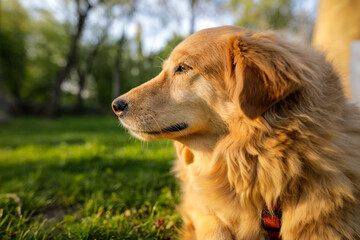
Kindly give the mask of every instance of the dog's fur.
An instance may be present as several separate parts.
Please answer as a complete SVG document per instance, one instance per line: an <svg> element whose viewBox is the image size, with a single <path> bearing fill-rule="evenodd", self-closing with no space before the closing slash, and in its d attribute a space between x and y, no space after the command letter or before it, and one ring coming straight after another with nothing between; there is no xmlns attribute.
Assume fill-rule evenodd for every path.
<svg viewBox="0 0 360 240"><path fill-rule="evenodd" d="M178 159L174 169L181 182L183 194L180 209L184 222L182 237L186 239L264 239L266 234L261 225L261 214L264 204L270 207L279 202L282 212L281 235L283 239L360 239L360 115L358 109L345 98L337 75L321 54L311 49L296 46L278 39L271 33L258 33L240 28L227 26L199 31L178 45L164 64L162 72L155 78L118 98L127 101L128 107L124 112L116 111L122 123L135 136L144 140L167 138L175 140Z"/></svg>

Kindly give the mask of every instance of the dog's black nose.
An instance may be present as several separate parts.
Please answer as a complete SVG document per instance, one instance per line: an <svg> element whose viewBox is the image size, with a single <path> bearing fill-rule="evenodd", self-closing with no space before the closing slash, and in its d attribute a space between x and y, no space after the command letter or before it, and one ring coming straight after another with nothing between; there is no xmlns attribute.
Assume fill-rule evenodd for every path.
<svg viewBox="0 0 360 240"><path fill-rule="evenodd" d="M121 100L114 100L112 104L113 111L114 111L116 115L120 116L120 114L124 115L124 113L128 108L128 104L125 100L119 99Z"/></svg>

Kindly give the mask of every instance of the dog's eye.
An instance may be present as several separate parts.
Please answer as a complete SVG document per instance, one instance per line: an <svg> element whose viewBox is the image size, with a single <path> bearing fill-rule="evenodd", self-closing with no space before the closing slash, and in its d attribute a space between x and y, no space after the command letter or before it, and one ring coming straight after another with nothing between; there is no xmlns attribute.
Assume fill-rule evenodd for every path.
<svg viewBox="0 0 360 240"><path fill-rule="evenodd" d="M179 73L187 71L193 68L191 68L191 67L185 64L181 64L176 68L175 73Z"/></svg>

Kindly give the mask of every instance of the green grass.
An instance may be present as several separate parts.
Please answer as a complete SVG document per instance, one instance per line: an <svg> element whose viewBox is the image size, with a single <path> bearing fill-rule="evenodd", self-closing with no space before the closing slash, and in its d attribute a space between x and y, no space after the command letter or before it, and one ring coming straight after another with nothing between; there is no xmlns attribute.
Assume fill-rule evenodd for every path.
<svg viewBox="0 0 360 240"><path fill-rule="evenodd" d="M85 117L79 118L67 117L54 120L35 118L26 118L14 119L9 125L0 125L0 239L164 239L175 238L180 224L180 218L176 212L175 207L179 200L179 189L173 176L169 173L174 155L173 144L169 141L141 142L131 137L120 127L117 118L95 117Z"/></svg>

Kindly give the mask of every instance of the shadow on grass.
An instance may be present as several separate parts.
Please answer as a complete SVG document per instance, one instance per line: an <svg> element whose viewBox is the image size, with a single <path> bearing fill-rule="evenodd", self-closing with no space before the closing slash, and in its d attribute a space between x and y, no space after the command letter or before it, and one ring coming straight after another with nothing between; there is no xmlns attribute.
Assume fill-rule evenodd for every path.
<svg viewBox="0 0 360 240"><path fill-rule="evenodd" d="M69 234L75 239L93 239L91 238L108 239L114 238L119 239L158 239L164 236L172 236L174 228L179 225L179 219L174 209L179 197L179 189L173 176L169 173L174 152L169 142L142 143L132 139L108 119L89 119L67 119L63 122L36 121L37 119L21 119L8 129L0 129L5 135L0 136L0 194L13 193L20 197L23 217L17 217L12 214L17 204L0 198L0 208L3 218L0 217L0 233L10 236L14 233L36 235L33 231L41 231L45 239L61 239ZM159 218L166 218L166 227L161 225L162 230L155 228L153 224Z"/></svg>
<svg viewBox="0 0 360 240"><path fill-rule="evenodd" d="M175 191L176 186L174 178L170 173L171 165L169 161L160 162L155 160L127 159L103 159L99 157L95 157L91 159L84 159L74 162L41 164L26 162L13 164L9 163L1 167L0 172L0 179L3 184L3 190L10 192L19 192L22 199L24 199L23 205L24 209L40 211L48 207L53 208L55 204L64 207L72 207L78 204L82 204L87 200L91 198L94 193L101 193L102 197L106 198L115 193L119 197L118 207L125 208L138 207L142 205L144 201L156 202L162 188L169 187ZM34 201L38 203L34 205Z"/></svg>

